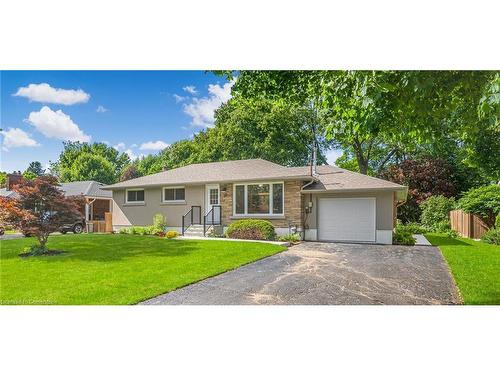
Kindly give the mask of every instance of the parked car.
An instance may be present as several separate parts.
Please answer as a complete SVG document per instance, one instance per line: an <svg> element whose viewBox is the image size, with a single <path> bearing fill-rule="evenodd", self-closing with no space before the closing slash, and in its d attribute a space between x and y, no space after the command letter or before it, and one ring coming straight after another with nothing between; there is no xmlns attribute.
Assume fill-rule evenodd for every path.
<svg viewBox="0 0 500 375"><path fill-rule="evenodd" d="M85 221L84 219L80 219L71 223L65 224L61 227L60 231L63 235L70 231L74 233L75 234L79 234L83 232L85 227Z"/></svg>
<svg viewBox="0 0 500 375"><path fill-rule="evenodd" d="M75 234L79 234L83 232L85 228L85 219L80 217L76 217L72 218L68 218L68 219L67 223L65 223L59 228L59 232L63 233L61 234L65 234L68 232L72 232ZM29 237L33 235L34 233L28 230L26 230L22 232L24 236Z"/></svg>

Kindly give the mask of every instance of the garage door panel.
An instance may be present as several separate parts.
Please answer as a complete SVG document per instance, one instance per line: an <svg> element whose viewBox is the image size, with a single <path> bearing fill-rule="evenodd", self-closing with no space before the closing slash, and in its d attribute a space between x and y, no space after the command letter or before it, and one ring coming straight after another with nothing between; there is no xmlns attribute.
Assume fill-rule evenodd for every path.
<svg viewBox="0 0 500 375"><path fill-rule="evenodd" d="M375 198L319 198L318 221L319 240L328 241L344 241L375 242L375 218L376 214L375 210L376 204Z"/></svg>

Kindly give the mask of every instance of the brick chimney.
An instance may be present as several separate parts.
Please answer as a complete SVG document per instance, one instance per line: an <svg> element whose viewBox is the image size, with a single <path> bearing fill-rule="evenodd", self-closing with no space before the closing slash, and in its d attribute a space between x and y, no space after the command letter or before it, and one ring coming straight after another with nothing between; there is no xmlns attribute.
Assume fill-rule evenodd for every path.
<svg viewBox="0 0 500 375"><path fill-rule="evenodd" d="M23 177L22 174L14 173L10 174L8 174L6 178L6 190L8 191L12 190L12 187L17 184L18 184L22 181Z"/></svg>

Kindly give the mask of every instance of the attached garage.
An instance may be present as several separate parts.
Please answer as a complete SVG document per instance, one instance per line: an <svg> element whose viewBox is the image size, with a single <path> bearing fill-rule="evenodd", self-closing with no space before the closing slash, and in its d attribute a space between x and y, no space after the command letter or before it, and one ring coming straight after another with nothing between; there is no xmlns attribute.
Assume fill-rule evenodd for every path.
<svg viewBox="0 0 500 375"><path fill-rule="evenodd" d="M359 197L354 198L318 198L318 240L323 241L358 242L376 242L376 198L372 197Z"/></svg>

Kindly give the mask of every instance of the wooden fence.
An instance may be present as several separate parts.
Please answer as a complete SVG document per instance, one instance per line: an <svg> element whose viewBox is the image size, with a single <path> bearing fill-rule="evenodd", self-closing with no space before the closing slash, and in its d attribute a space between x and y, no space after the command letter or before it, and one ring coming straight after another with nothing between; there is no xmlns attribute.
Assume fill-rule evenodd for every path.
<svg viewBox="0 0 500 375"><path fill-rule="evenodd" d="M488 231L488 227L481 218L473 214L467 213L461 210L454 210L450 212L450 216L451 228L457 232L458 232L460 236L470 238L476 239L480 238Z"/></svg>
<svg viewBox="0 0 500 375"><path fill-rule="evenodd" d="M112 213L106 211L105 216L105 220L93 220L87 221L87 232L92 233L92 232L96 233L108 233L112 232Z"/></svg>

